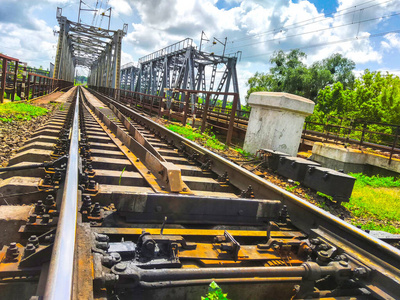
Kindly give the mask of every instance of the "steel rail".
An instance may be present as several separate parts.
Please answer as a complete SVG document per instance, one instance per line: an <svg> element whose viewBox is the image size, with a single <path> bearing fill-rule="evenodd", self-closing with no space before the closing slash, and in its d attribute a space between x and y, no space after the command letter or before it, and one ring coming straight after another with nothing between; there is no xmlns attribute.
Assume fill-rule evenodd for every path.
<svg viewBox="0 0 400 300"><path fill-rule="evenodd" d="M310 234L312 228L323 227L347 238L353 243L361 248L367 247L368 251L399 268L400 268L400 251L392 246L373 237L361 230L317 207L289 192L260 177L249 171L244 169L194 142L185 138L137 112L130 108L112 99L97 92L94 92L99 96L108 101L123 113L128 113L142 124L145 124L159 131L162 136L166 136L173 141L175 145L186 145L202 154L212 161L211 169L218 174L222 174L221 170L227 171L231 183L241 189L246 189L249 184L252 186L256 198L280 200L287 205L294 225L308 234Z"/></svg>
<svg viewBox="0 0 400 300"><path fill-rule="evenodd" d="M79 153L79 88L76 97L75 109L73 118L71 139L69 152L69 156L63 193L61 206L56 235L52 253L51 261L45 289L44 299L49 300L72 299L73 269L74 263L75 243L77 218L78 196L78 175Z"/></svg>
<svg viewBox="0 0 400 300"><path fill-rule="evenodd" d="M220 175L227 171L230 183L243 190L250 184L256 198L280 200L287 206L292 224L307 234L312 235L318 234L329 240L335 240L337 247L346 249L348 254L357 260L367 262L368 266L375 270L375 281L389 294L398 295L398 284L400 277L400 251L392 246L371 236L365 232L332 215L283 189L267 181L208 150L168 129L128 107L106 96L91 90L101 100L112 104L123 113L134 119L143 126L148 126L157 131L159 135L168 137L168 141L179 146L184 145L189 153L198 152L202 163L208 160L211 164L211 170Z"/></svg>

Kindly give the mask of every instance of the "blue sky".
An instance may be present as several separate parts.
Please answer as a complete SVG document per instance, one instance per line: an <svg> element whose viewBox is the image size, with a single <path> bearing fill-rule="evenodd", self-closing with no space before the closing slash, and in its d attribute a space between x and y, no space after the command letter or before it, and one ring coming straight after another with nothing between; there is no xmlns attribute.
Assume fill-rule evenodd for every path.
<svg viewBox="0 0 400 300"><path fill-rule="evenodd" d="M305 1L299 0L174 0L85 0L89 7L96 8L111 6L113 11L111 29L121 29L124 23L128 24L128 34L123 40L123 52L122 63L136 62L140 57L190 36L198 46L202 29L211 40L214 36L220 39L228 38L226 54L242 50L242 59L237 65L241 95L245 95L247 89L245 83L256 71L265 72L269 70L269 59L273 52L280 49L287 51L298 47L307 54L307 65L336 53L340 53L356 62L356 74L360 74L366 68L400 74L400 33L400 0L342 0L334 1L312 0ZM64 16L73 21L77 21L79 0L1 0L0 11L0 52L20 59L34 66L47 68L55 56L57 39L53 31L58 29L56 17L56 8L62 7ZM210 42L204 44L202 49L219 54L223 52L220 44L214 45ZM84 23L93 24L93 13L83 12L81 18ZM102 27L107 26L108 19L103 18ZM100 25L100 18L96 18L95 24ZM83 75L88 71L80 70Z"/></svg>

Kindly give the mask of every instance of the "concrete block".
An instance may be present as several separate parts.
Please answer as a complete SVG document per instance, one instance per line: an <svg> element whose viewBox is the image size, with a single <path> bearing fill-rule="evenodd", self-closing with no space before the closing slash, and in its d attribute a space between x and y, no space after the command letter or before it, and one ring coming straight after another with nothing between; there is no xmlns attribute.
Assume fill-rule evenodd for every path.
<svg viewBox="0 0 400 300"><path fill-rule="evenodd" d="M313 101L299 96L286 93L266 92L251 93L248 104L252 107L244 144L244 150L253 154L259 149L266 148L287 153L296 157L300 141L305 117L312 114L315 105Z"/></svg>
<svg viewBox="0 0 400 300"><path fill-rule="evenodd" d="M389 165L389 158L380 154L365 152L357 149L345 148L344 146L318 142L314 144L312 151L312 159L327 167L338 170L341 169L345 172L354 172L356 173L361 172L369 174L380 174L388 176L393 176L400 173L400 160L393 158Z"/></svg>

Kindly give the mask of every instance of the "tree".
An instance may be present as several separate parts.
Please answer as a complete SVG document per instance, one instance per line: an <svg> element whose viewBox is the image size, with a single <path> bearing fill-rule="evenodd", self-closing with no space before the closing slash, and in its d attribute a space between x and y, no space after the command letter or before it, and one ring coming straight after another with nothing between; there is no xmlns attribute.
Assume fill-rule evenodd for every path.
<svg viewBox="0 0 400 300"><path fill-rule="evenodd" d="M344 57L341 54L337 53L332 55L327 59L323 59L322 63L322 67L327 70L332 74L334 83L338 81L342 83L344 89L351 89L354 83L355 77L352 71L353 71L355 67L355 63L351 60Z"/></svg>
<svg viewBox="0 0 400 300"><path fill-rule="evenodd" d="M271 66L269 73L263 73L257 72L254 76L249 79L247 84L249 87L247 99L252 92L259 91L263 91L286 92L302 96L317 102L319 91L327 86L341 81L343 89L353 88L354 80L354 75L352 71L355 67L355 63L339 54L335 54L321 61L317 61L309 67L303 62L306 58L306 54L298 49L294 49L287 54L281 50L274 53L270 60Z"/></svg>
<svg viewBox="0 0 400 300"><path fill-rule="evenodd" d="M400 78L391 74L387 74L383 75L379 72L372 72L365 70L363 75L353 83L353 89L344 89L342 82L337 82L331 86L328 86L321 90L318 96L318 102L314 110L319 112L317 121L323 121L327 115L340 116L355 119L362 119L374 122L378 122L396 124L400 124Z"/></svg>

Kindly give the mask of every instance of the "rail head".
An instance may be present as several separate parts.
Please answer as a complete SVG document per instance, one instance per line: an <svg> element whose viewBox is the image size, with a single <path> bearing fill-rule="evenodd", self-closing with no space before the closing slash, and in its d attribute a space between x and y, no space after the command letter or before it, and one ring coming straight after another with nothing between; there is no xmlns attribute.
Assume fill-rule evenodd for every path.
<svg viewBox="0 0 400 300"><path fill-rule="evenodd" d="M76 231L78 199L78 177L79 155L79 88L76 97L75 109L72 124L72 129L68 161L59 219L52 254L45 290L44 299L47 300L71 299L72 295L74 260Z"/></svg>

